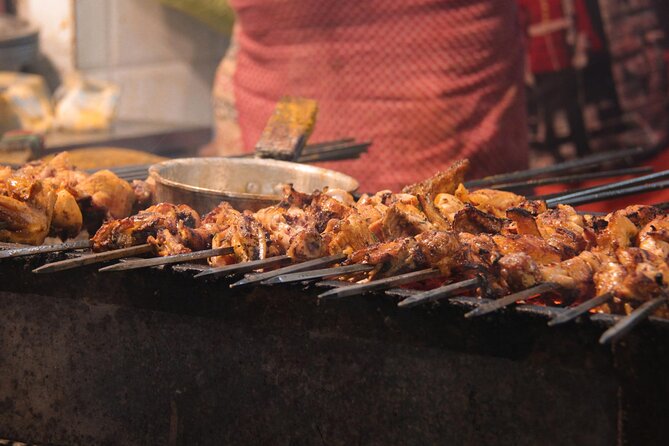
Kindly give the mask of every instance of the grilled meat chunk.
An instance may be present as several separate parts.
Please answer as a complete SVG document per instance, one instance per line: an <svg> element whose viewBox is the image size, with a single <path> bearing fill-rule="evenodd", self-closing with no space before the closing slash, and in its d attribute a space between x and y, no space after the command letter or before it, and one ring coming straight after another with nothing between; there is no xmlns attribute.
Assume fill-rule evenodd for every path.
<svg viewBox="0 0 669 446"><path fill-rule="evenodd" d="M481 189L471 192L466 189L461 183L455 192L455 197L464 203L468 203L481 211L491 214L496 217L501 218L506 217L506 210L510 208L518 207L525 201L525 197L505 191L490 189Z"/></svg>
<svg viewBox="0 0 669 446"><path fill-rule="evenodd" d="M586 234L583 218L571 206L558 205L556 209L551 209L538 215L536 219L537 228L542 238L546 240L549 244L559 250L564 261L577 255L589 246L589 239Z"/></svg>
<svg viewBox="0 0 669 446"><path fill-rule="evenodd" d="M330 220L326 228L323 232L323 238L327 248L327 252L331 254L342 253L349 255L353 252L364 248L378 242L378 239L371 230L367 220L362 216L357 213L351 213L342 220Z"/></svg>
<svg viewBox="0 0 669 446"><path fill-rule="evenodd" d="M499 233L504 228L506 224L505 220L496 217L491 214L482 211L469 204L465 204L464 208L455 214L452 225L455 232L464 232L474 234L479 234L483 233L492 234Z"/></svg>
<svg viewBox="0 0 669 446"><path fill-rule="evenodd" d="M0 241L37 245L42 243L49 233L56 201L56 195L52 189L38 180L9 176L0 182Z"/></svg>
<svg viewBox="0 0 669 446"><path fill-rule="evenodd" d="M653 253L657 257L666 261L669 257L669 216L663 215L652 220L644 226L639 232L637 236L638 240L638 246L646 251Z"/></svg>
<svg viewBox="0 0 669 446"><path fill-rule="evenodd" d="M465 203L464 203L452 194L442 193L437 195L434 199L434 206L438 209L441 214L448 222L452 224L454 219L454 216L465 207Z"/></svg>
<svg viewBox="0 0 669 446"><path fill-rule="evenodd" d="M422 182L410 185L403 188L402 192L406 194L434 197L441 193L454 194L459 185L464 181L464 178L469 168L469 161L465 159L457 161L444 171L437 173L432 177Z"/></svg>
<svg viewBox="0 0 669 446"><path fill-rule="evenodd" d="M200 217L196 211L185 205L175 205L167 203L161 203L150 207L132 216L107 222L96 232L92 239L94 250L101 251L123 248L146 243L152 237L153 242L159 252L188 252L190 243L200 245L202 239L193 230L200 226ZM161 246L162 241L175 243L175 240L179 244L170 248ZM158 236L163 230L167 230L174 238L162 237Z"/></svg>
<svg viewBox="0 0 669 446"><path fill-rule="evenodd" d="M211 257L208 262L213 266L222 266L245 261L265 259L267 251L267 241L265 232L261 225L258 223L251 213L241 213L237 212L228 214L229 218L227 226L215 234L212 241L212 248L227 247L232 247L234 251L231 255Z"/></svg>

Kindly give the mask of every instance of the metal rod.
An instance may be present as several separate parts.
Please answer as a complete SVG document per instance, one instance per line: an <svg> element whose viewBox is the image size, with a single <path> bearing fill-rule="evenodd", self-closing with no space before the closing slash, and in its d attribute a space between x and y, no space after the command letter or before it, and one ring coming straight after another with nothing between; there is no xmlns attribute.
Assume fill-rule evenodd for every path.
<svg viewBox="0 0 669 446"><path fill-rule="evenodd" d="M77 241L67 242L60 244L14 248L0 251L0 259L12 258L32 255L66 251L90 248L93 244L88 240L81 240Z"/></svg>
<svg viewBox="0 0 669 446"><path fill-rule="evenodd" d="M567 193L578 192L588 191L592 190L595 186L588 186L588 187L566 190L568 191L561 191L553 193L530 196L525 197L529 200L544 200L544 201L555 198L559 197Z"/></svg>
<svg viewBox="0 0 669 446"><path fill-rule="evenodd" d="M355 142L355 138L347 137L338 140L326 141L318 143L307 144L303 150L302 154L313 152L324 147L328 147Z"/></svg>
<svg viewBox="0 0 669 446"><path fill-rule="evenodd" d="M152 246L148 244L144 244L100 253L80 256L76 258L59 261L46 264L33 270L33 273L50 273L62 271L87 265L139 255L148 253L152 251Z"/></svg>
<svg viewBox="0 0 669 446"><path fill-rule="evenodd" d="M535 179L513 182L497 184L493 185L495 189L510 189L522 187L529 187L556 184L567 184L594 179L607 178L628 175L633 175L652 172L654 170L650 167L634 167L628 168L616 169L598 172L591 172L585 173Z"/></svg>
<svg viewBox="0 0 669 446"><path fill-rule="evenodd" d="M258 260L250 261L219 267L212 268L202 272L193 277L198 278L215 275L224 275L229 276L235 274L242 274L251 271L283 264L292 260L290 256L285 255L281 255Z"/></svg>
<svg viewBox="0 0 669 446"><path fill-rule="evenodd" d="M231 288L250 284L261 283L272 278L280 275L304 271L333 264L342 261L348 257L344 254L337 254L329 256L311 260L291 265L281 268L272 271L248 275L244 278L230 285Z"/></svg>
<svg viewBox="0 0 669 446"><path fill-rule="evenodd" d="M666 296L661 297L658 297L646 302L631 313L618 321L615 325L611 327L603 333L599 340L599 344L605 344L615 342L628 333L636 326L643 321L662 305L668 301Z"/></svg>
<svg viewBox="0 0 669 446"><path fill-rule="evenodd" d="M146 259L131 260L98 269L100 272L121 271L131 270L171 264L180 263L184 263L196 260L199 260L221 255L227 255L234 252L234 248L230 247L222 247L211 249L198 251L187 253L165 256Z"/></svg>
<svg viewBox="0 0 669 446"><path fill-rule="evenodd" d="M437 269L431 268L377 280L362 284L358 284L334 289L323 293L319 295L319 299L327 300L340 298L363 294L368 292L384 290L396 286L415 282L439 276L442 273Z"/></svg>
<svg viewBox="0 0 669 446"><path fill-rule="evenodd" d="M579 197L624 188L649 183L653 181L669 178L669 170L665 170L663 171L653 173L630 179L610 183L592 188L586 191L580 191L567 193L555 198L554 198L545 201L549 207L553 204L562 203L566 200L568 200Z"/></svg>
<svg viewBox="0 0 669 446"><path fill-rule="evenodd" d="M361 154L365 152L360 150L343 150L339 152L334 152L326 154L317 154L305 156L299 158L298 162L303 163L309 163L323 161L334 161L344 159L355 159L359 158Z"/></svg>
<svg viewBox="0 0 669 446"><path fill-rule="evenodd" d="M371 145L371 142L366 142L356 143L354 138L344 138L336 140L307 145L303 150L299 161L304 162L315 161L323 159L331 159L327 154L322 159L319 154L325 154L331 152L333 157L351 156L364 151ZM137 165L132 165L113 167L109 169L119 177L123 179L135 179L145 177L151 164L139 164ZM91 174L101 169L86 169L85 172ZM239 154L242 156L253 156L252 152L251 154Z"/></svg>
<svg viewBox="0 0 669 446"><path fill-rule="evenodd" d="M554 207L558 204L564 204L574 206L612 199L612 198L616 198L631 195L650 192L669 188L669 180L619 189L602 192L590 195L582 196L564 200L560 200L559 203L553 203L548 206L550 207Z"/></svg>
<svg viewBox="0 0 669 446"><path fill-rule="evenodd" d="M373 143L370 141L357 142L355 141L348 141L329 145L320 146L314 149L307 150L301 154L304 155L309 155L320 154L347 149L365 149Z"/></svg>
<svg viewBox="0 0 669 446"><path fill-rule="evenodd" d="M404 308L408 308L429 302L432 302L452 296L464 290L475 288L481 285L481 279L477 277L474 278L442 286L438 288L410 296L398 303L398 307Z"/></svg>
<svg viewBox="0 0 669 446"><path fill-rule="evenodd" d="M359 143L330 148L307 154L302 154L299 159L300 162L307 162L316 161L324 159L331 159L334 157L348 157L365 152L372 143L367 142Z"/></svg>
<svg viewBox="0 0 669 446"><path fill-rule="evenodd" d="M312 280L349 274L369 271L375 268L374 266L366 264L355 264L331 268L327 268L280 275L263 282L265 284L282 284Z"/></svg>
<svg viewBox="0 0 669 446"><path fill-rule="evenodd" d="M480 305L475 309L465 314L466 318L476 317L490 313L499 310L519 301L528 299L534 296L547 292L556 290L560 287L558 284L548 282L550 283L543 283L528 289L502 297L491 302Z"/></svg>
<svg viewBox="0 0 669 446"><path fill-rule="evenodd" d="M661 202L651 205L653 206L663 210L665 210L669 209L669 202Z"/></svg>
<svg viewBox="0 0 669 446"><path fill-rule="evenodd" d="M0 249L12 249L30 247L33 245L20 244L18 243L0 242Z"/></svg>
<svg viewBox="0 0 669 446"><path fill-rule="evenodd" d="M493 185L499 183L513 181L519 181L534 178L540 175L562 172L579 169L591 168L597 165L612 161L617 161L629 157L638 157L651 150L640 147L636 147L631 149L601 153L578 159L563 162L543 167L490 176L482 179L466 182L465 186L469 188L474 187L483 187Z"/></svg>
<svg viewBox="0 0 669 446"><path fill-rule="evenodd" d="M603 295L597 296L582 303L575 307L570 308L555 317L548 322L548 326L554 326L568 322L573 320L584 314L588 313L590 310L605 303L614 297L612 293L604 293Z"/></svg>

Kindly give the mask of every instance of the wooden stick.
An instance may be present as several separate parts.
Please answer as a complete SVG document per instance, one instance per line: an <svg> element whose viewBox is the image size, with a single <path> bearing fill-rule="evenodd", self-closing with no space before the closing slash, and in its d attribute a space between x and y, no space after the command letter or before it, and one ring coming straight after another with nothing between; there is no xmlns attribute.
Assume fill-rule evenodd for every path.
<svg viewBox="0 0 669 446"><path fill-rule="evenodd" d="M221 255L227 255L234 252L233 247L223 247L219 248L198 251L173 255L145 259L131 260L98 269L100 272L123 271L138 269L177 263L184 263L196 260L199 260Z"/></svg>
<svg viewBox="0 0 669 446"><path fill-rule="evenodd" d="M49 263L33 270L33 273L43 274L57 272L92 264L118 259L126 257L131 257L152 252L152 246L148 244L141 245L88 255L84 255L76 258L55 262Z"/></svg>
<svg viewBox="0 0 669 446"><path fill-rule="evenodd" d="M661 296L648 301L636 309L630 314L622 318L618 322L603 333L599 340L599 344L605 344L615 342L628 333L641 322L645 320L656 310L662 305L666 303L668 299L666 296Z"/></svg>
<svg viewBox="0 0 669 446"><path fill-rule="evenodd" d="M431 278L437 277L441 274L439 270L434 268L430 268L400 275L372 281L362 284L358 284L334 289L323 293L319 295L319 299L327 300L340 298L367 293L367 292L384 290L392 287L415 282Z"/></svg>
<svg viewBox="0 0 669 446"><path fill-rule="evenodd" d="M465 314L466 318L476 317L490 313L499 310L519 301L525 300L537 295L547 292L559 289L559 285L552 283L543 283L525 290L502 297L491 302L480 305L475 309Z"/></svg>

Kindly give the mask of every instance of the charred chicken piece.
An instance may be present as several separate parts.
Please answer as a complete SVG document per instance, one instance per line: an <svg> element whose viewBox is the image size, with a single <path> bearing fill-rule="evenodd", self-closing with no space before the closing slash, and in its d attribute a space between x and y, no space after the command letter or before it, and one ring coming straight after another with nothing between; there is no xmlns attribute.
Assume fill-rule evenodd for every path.
<svg viewBox="0 0 669 446"><path fill-rule="evenodd" d="M437 173L432 177L422 182L410 185L403 188L402 192L406 194L434 197L441 193L454 194L459 185L464 181L464 178L469 168L469 161L465 159L457 161L444 171Z"/></svg>
<svg viewBox="0 0 669 446"><path fill-rule="evenodd" d="M490 214L499 218L505 218L507 209L520 206L525 201L525 197L510 192L491 189L481 189L471 192L466 189L461 183L455 192L455 197L464 203L468 203L479 210Z"/></svg>
<svg viewBox="0 0 669 446"><path fill-rule="evenodd" d="M263 228L269 236L268 243L268 256L273 256L286 254L290 248L294 236L303 229L309 227L310 223L304 207L310 203L310 197L295 191L292 187L288 187L285 191L283 200L276 205L264 208L255 213L254 217Z"/></svg>
<svg viewBox="0 0 669 446"><path fill-rule="evenodd" d="M339 220L331 220L322 234L323 239L329 254L342 253L348 255L355 251L362 249L378 242L378 238L371 230L367 220L362 216L357 213L351 213L343 219Z"/></svg>
<svg viewBox="0 0 669 446"><path fill-rule="evenodd" d="M665 260L669 259L669 216L663 215L652 220L644 226L639 232L637 236L638 242L638 246L644 250L649 252L661 259Z"/></svg>
<svg viewBox="0 0 669 446"><path fill-rule="evenodd" d="M412 237L408 237L387 242L379 243L352 253L346 264L363 263L376 266L377 267L367 274L369 279L380 276L391 276L405 271L418 269L426 265L426 260L416 239Z"/></svg>
<svg viewBox="0 0 669 446"><path fill-rule="evenodd" d="M367 195L362 195L355 205L355 213L361 217L366 223L369 229L377 239L381 240L383 237L383 219L387 212L390 201L393 194L389 191L381 191L371 196Z"/></svg>
<svg viewBox="0 0 669 446"><path fill-rule="evenodd" d="M114 218L122 218L129 215L136 200L130 185L109 171L101 171L89 176L84 172L78 170L70 163L68 152L62 152L48 162L38 161L27 164L15 172L14 176L41 181L45 188L52 188L58 195L54 211L54 217L50 234L64 237L76 235L84 224L91 233L95 231L105 219ZM78 211L73 205L73 200L77 202Z"/></svg>
<svg viewBox="0 0 669 446"><path fill-rule="evenodd" d="M208 260L211 265L217 267L244 261L256 260L265 258L267 254L267 239L266 232L250 212L240 212L236 210L227 202L223 202L203 218L201 226L194 231L203 238L208 238L212 248L232 247L234 251L230 255L212 257Z"/></svg>
<svg viewBox="0 0 669 446"><path fill-rule="evenodd" d="M484 212L469 204L465 204L464 208L455 214L452 225L455 232L464 232L474 234L479 234L483 233L490 234L500 233L507 223L504 219L498 218L491 214Z"/></svg>
<svg viewBox="0 0 669 446"><path fill-rule="evenodd" d="M433 225L419 208L420 204L416 196L403 194L395 197L395 202L389 206L381 222L381 231L383 240L392 240L416 235L434 229Z"/></svg>
<svg viewBox="0 0 669 446"><path fill-rule="evenodd" d="M608 214L604 219L594 220L592 223L596 236L598 249L613 255L618 248L623 248L634 246L637 237L641 228L655 218L658 212L654 207L634 205Z"/></svg>
<svg viewBox="0 0 669 446"><path fill-rule="evenodd" d="M37 245L42 244L49 233L56 201L56 195L53 190L38 180L10 176L0 182L0 241L7 242Z"/></svg>
<svg viewBox="0 0 669 446"><path fill-rule="evenodd" d="M248 213L237 213L234 217L230 218L228 226L214 235L212 242L212 248L228 247L232 247L234 251L231 255L213 257L209 259L209 263L213 266L223 266L239 262L263 259L266 257L267 249L267 241L265 232L261 225L255 220L252 214Z"/></svg>
<svg viewBox="0 0 669 446"><path fill-rule="evenodd" d="M562 205L558 205L555 209L551 209L543 213L539 214L536 218L537 229L542 238L561 252L563 260L571 258L577 255L590 246L590 241L584 223L583 217L576 212L573 207Z"/></svg>
<svg viewBox="0 0 669 446"><path fill-rule="evenodd" d="M434 206L438 209L441 214L448 222L452 224L455 216L457 213L465 208L465 204L458 198L451 194L444 193L440 193L435 197L433 202Z"/></svg>
<svg viewBox="0 0 669 446"><path fill-rule="evenodd" d="M53 216L50 229L51 234L59 237L64 240L70 237L75 237L80 233L83 226L83 216L75 198L67 189L61 189L56 194Z"/></svg>
<svg viewBox="0 0 669 446"><path fill-rule="evenodd" d="M189 252L192 245L196 250L202 245L202 236L193 230L199 227L201 221L197 212L186 205L175 205L168 203L161 203L150 207L132 216L107 222L96 232L92 239L94 250L103 251L128 247L151 242L156 248L156 252L164 254ZM163 231L167 230L169 236Z"/></svg>

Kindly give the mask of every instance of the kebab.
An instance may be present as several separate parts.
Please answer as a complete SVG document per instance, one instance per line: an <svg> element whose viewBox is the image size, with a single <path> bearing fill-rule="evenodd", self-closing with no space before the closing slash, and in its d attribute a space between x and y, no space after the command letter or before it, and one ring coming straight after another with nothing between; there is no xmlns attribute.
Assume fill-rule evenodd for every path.
<svg viewBox="0 0 669 446"><path fill-rule="evenodd" d="M0 240L37 245L42 243L48 235L58 236L63 239L77 236L84 226L93 233L105 219L122 218L130 214L135 203L142 203L146 199L145 192L138 189L137 195L131 186L108 170L102 170L90 175L76 169L70 164L68 152L63 152L47 162L39 161L27 164L16 170L6 167L0 169L0 221L4 224L0 233Z"/></svg>
<svg viewBox="0 0 669 446"><path fill-rule="evenodd" d="M609 294L613 298L613 304L623 305L618 311L629 313L640 301L638 296L648 299L666 293L665 278L667 274L666 254L669 250L666 240L667 216L652 217L658 212L654 208L636 206L611 214L603 221L612 223L597 234L601 243L567 260L560 260L559 250L534 235L477 235L447 232L424 234L411 238L375 246L354 254L348 261L371 264L394 274L402 270L437 267L444 277L466 277L473 273L486 278L482 281L467 280L467 287L448 286L444 293L487 284L487 289L482 289L483 297L494 297L548 283L554 284L553 289L561 288L563 296L571 294L573 301L579 302L596 291L598 296ZM423 300L434 300L434 293L428 292ZM412 297L407 303L415 304L420 298ZM639 247L633 246L633 240L638 240ZM392 265L402 265L399 270Z"/></svg>
<svg viewBox="0 0 669 446"><path fill-rule="evenodd" d="M372 244L379 240L390 240L407 235L413 235L429 230L450 227L435 206L421 195L415 196L408 193L394 194L383 192L371 196L365 195L356 204L348 193L335 190L304 194L287 185L283 199L279 204L262 209L255 213L237 211L226 203L222 203L199 222L194 221L189 225L176 222L175 217L165 218L156 206L120 221L109 221L92 238L95 250L117 249L146 241L156 246L157 255L170 255L201 249L209 244L213 247L235 246L235 255L210 260L211 265L218 266L282 255L286 255L298 261L321 257L327 254L349 253ZM448 187L454 192L456 181L461 181L467 162L458 163L447 173L439 173L434 179L412 187L415 191L426 192L430 189ZM488 215L469 205L461 204L456 215ZM456 225L462 225L463 218L453 215L449 215ZM506 196L513 196L518 201L523 199L507 192L493 191ZM159 209L172 209L174 205L161 204ZM449 201L451 205L458 199L454 197ZM452 184L444 186L446 178ZM443 192L440 203L445 201ZM496 223L502 220L493 218Z"/></svg>
<svg viewBox="0 0 669 446"><path fill-rule="evenodd" d="M479 210L470 203L464 204L456 197L444 199L448 192L455 192L465 199L494 210L490 203L517 203L523 212L530 212L520 205L535 211L543 206L539 202L524 202L522 197L505 192L495 191L478 191L471 193L459 185L467 165L466 161L454 164L451 169L421 183L405 188L405 192L433 194L442 193L437 203L447 203L451 211L443 217L431 201L421 195L380 193L364 197L355 204L346 193L336 199L334 191L309 195L298 193L288 187L285 199L278 205L264 209L253 215L248 212L241 213L226 205L220 206L202 220L207 224L200 226L194 219L191 225L185 224L173 216L164 218L158 208L152 208L122 221L110 221L93 237L94 247L98 250L126 247L146 241L153 245L158 255L171 255L203 249L211 243L211 247L234 246L233 255L221 256L209 260L215 265L260 259L267 255L280 256L283 252L298 260L322 256L326 253L351 252L355 249L372 244L376 238L386 239L451 226L463 231L484 232L499 231L503 226L503 220ZM163 205L159 207L170 210L175 205ZM265 231L258 227L258 221Z"/></svg>

